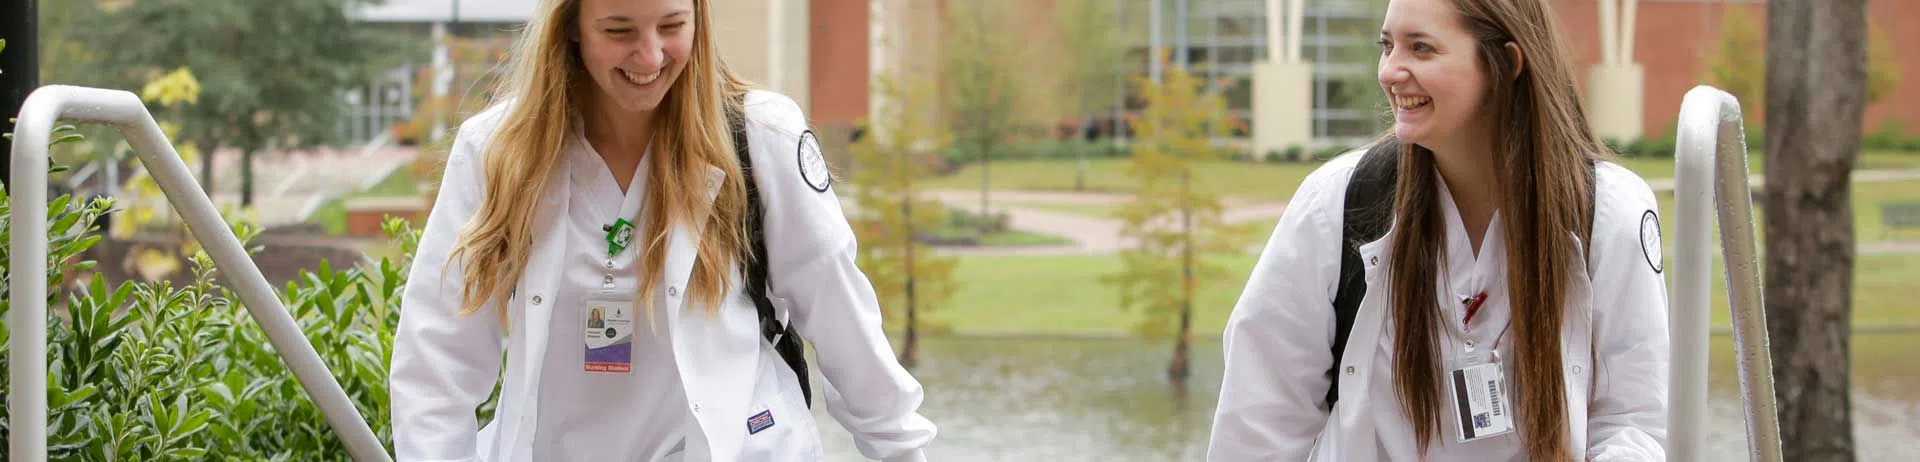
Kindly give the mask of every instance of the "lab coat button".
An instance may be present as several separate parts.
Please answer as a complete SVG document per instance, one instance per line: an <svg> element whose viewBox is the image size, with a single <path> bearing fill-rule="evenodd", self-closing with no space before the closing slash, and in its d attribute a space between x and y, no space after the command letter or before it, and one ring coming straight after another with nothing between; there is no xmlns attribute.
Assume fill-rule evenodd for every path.
<svg viewBox="0 0 1920 462"><path fill-rule="evenodd" d="M1372 266L1377 266L1377 260L1378 260L1377 256L1374 256L1369 258L1369 265Z"/></svg>
<svg viewBox="0 0 1920 462"><path fill-rule="evenodd" d="M1572 367L1572 370L1575 375L1580 375L1582 372L1582 367L1577 365L1576 365Z"/></svg>
<svg viewBox="0 0 1920 462"><path fill-rule="evenodd" d="M701 412L701 405L697 403L696 403L692 405L693 412L697 414Z"/></svg>
<svg viewBox="0 0 1920 462"><path fill-rule="evenodd" d="M531 298L532 303L535 305L540 305L542 301L541 297L537 295L536 295Z"/></svg>
<svg viewBox="0 0 1920 462"><path fill-rule="evenodd" d="M678 295L677 291L677 287L670 286L667 292L670 297L677 297Z"/></svg>
<svg viewBox="0 0 1920 462"><path fill-rule="evenodd" d="M1355 375L1356 371L1354 367L1350 366L1349 366L1347 367L1346 367L1345 371L1348 376L1352 376Z"/></svg>

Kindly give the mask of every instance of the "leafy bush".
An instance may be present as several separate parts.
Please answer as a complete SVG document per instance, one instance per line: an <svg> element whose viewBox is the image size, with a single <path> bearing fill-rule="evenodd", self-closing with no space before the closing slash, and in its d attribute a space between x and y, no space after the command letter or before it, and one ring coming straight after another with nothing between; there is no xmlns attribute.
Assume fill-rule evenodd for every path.
<svg viewBox="0 0 1920 462"><path fill-rule="evenodd" d="M1009 229L1010 216L1005 212L982 214L960 208L948 208L947 224L945 228L970 231L976 234L983 234L1003 232Z"/></svg>
<svg viewBox="0 0 1920 462"><path fill-rule="evenodd" d="M78 204L63 195L51 204L49 331L49 457L58 460L198 460L214 455L223 460L347 460L347 451L231 290L214 284L215 269L204 251L194 257L195 282L187 287L129 282L111 286L97 276L81 288L62 292L65 276L94 267L94 262L73 261L100 239L91 219L108 210L107 200ZM405 220L389 219L385 229L401 248L401 257L339 272L324 265L281 290L281 299L314 348L384 444L390 443L387 371L407 265L417 245L418 235ZM10 220L10 204L0 197L0 224ZM244 226L236 231L244 241L256 232ZM9 267L10 255L0 254L0 272ZM492 414L491 402L479 411L483 420ZM0 398L10 391L0 375ZM0 292L0 313L10 308ZM12 428L0 420L0 434Z"/></svg>
<svg viewBox="0 0 1920 462"><path fill-rule="evenodd" d="M1072 160L1078 156L1088 159L1127 157L1129 153L1127 149L1115 140L1107 139L1093 141L1036 139L1002 144L995 147L992 153L992 161L1019 160ZM958 146L943 153L947 164L958 165L976 163L981 160L976 147Z"/></svg>
<svg viewBox="0 0 1920 462"><path fill-rule="evenodd" d="M1629 158L1673 158L1676 147L1675 138L1671 136L1656 138L1642 138L1624 142L1617 140L1607 140L1606 144L1613 151L1622 157ZM1753 141L1749 141L1750 146Z"/></svg>

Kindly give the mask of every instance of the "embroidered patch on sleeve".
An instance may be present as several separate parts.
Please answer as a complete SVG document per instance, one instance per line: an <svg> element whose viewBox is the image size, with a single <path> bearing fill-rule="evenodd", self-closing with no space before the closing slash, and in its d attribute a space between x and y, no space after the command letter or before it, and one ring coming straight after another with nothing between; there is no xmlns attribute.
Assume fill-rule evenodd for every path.
<svg viewBox="0 0 1920 462"><path fill-rule="evenodd" d="M798 166L803 179L811 189L819 193L824 193L828 191L832 182L831 174L816 137L812 131L808 130L801 134L797 148L797 156Z"/></svg>
<svg viewBox="0 0 1920 462"><path fill-rule="evenodd" d="M1655 211L1649 210L1642 215L1640 227L1640 238L1643 255L1653 271L1657 274L1663 273L1663 259L1661 243L1661 231L1658 217Z"/></svg>

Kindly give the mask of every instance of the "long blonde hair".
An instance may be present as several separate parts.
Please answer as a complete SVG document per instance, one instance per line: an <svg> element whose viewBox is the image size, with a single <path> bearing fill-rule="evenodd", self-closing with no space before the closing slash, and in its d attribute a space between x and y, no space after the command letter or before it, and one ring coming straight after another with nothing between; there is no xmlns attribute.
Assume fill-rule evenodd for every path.
<svg viewBox="0 0 1920 462"><path fill-rule="evenodd" d="M506 115L484 147L485 196L476 214L462 231L449 260L464 258L461 268L465 275L462 314L473 314L488 303L506 299L530 258L535 217L549 178L572 135L578 111L594 85L570 36L577 26L581 0L541 0L538 16L528 23L495 95L497 105L506 104ZM639 248L640 298L650 312L652 297L644 296L657 290L665 259L663 246L668 231L678 224L697 227L693 221L706 212L696 259L686 291L689 298L716 312L730 289L736 262L748 256L745 221L747 191L727 123L727 114L743 114L739 98L749 86L726 69L711 38L710 0L694 0L694 38L687 64L655 112L654 155L645 156L652 173L645 185L645 217L637 223L636 238L645 244ZM726 176L709 210L704 210L709 165L720 168ZM499 314L505 321L506 306L502 303Z"/></svg>

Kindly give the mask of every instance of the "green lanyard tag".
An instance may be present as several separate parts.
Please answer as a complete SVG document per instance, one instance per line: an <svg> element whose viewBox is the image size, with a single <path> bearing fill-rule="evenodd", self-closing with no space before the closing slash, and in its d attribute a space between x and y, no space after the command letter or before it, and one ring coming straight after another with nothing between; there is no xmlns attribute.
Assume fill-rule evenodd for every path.
<svg viewBox="0 0 1920 462"><path fill-rule="evenodd" d="M614 256L619 254L632 243L634 225L623 217L615 221L608 230L607 239L609 246L609 256Z"/></svg>

